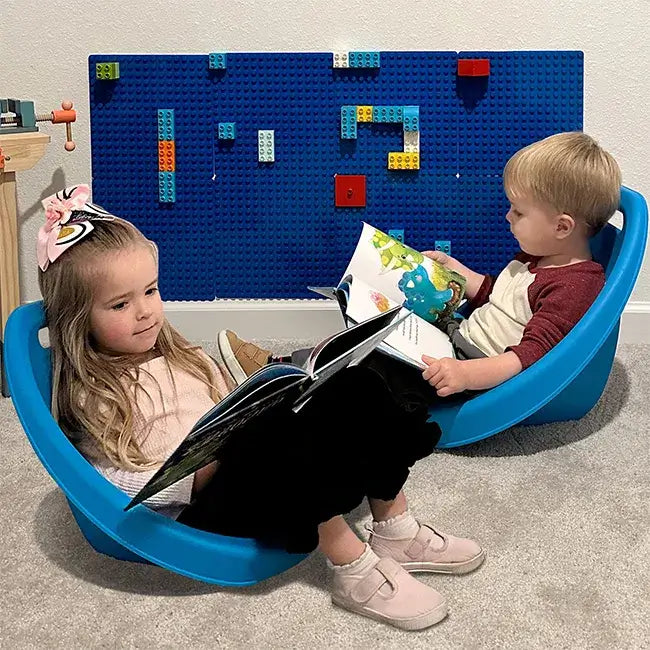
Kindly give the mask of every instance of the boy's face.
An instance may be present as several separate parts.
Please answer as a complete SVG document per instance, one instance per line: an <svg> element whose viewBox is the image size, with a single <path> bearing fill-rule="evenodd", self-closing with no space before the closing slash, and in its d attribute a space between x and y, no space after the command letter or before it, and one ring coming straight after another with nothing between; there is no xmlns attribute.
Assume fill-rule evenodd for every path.
<svg viewBox="0 0 650 650"><path fill-rule="evenodd" d="M103 272L95 280L93 303L90 316L90 332L96 344L102 351L115 354L138 354L149 351L154 347L164 319L162 304L157 285L158 275L157 265L151 250L143 246L140 246L114 253L107 253L101 261Z"/></svg>
<svg viewBox="0 0 650 650"><path fill-rule="evenodd" d="M510 223L511 231L521 247L522 251L530 255L542 257L557 254L560 250L560 244L570 232L567 228L568 224L567 220L572 221L567 215L559 214L554 210L525 196L511 198L511 206L506 216L506 220Z"/></svg>

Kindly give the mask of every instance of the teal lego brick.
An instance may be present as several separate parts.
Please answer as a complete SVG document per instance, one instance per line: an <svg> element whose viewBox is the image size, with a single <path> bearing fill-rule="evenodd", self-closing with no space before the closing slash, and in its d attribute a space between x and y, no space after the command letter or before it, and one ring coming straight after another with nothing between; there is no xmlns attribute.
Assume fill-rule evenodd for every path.
<svg viewBox="0 0 650 650"><path fill-rule="evenodd" d="M236 135L236 123L232 122L220 122L218 125L218 139L229 140L235 139Z"/></svg>
<svg viewBox="0 0 650 650"><path fill-rule="evenodd" d="M439 240L435 242L435 250L443 252L449 255L451 254L451 242L448 240Z"/></svg>
<svg viewBox="0 0 650 650"><path fill-rule="evenodd" d="M348 56L349 68L380 68L380 53L375 51L351 51Z"/></svg>
<svg viewBox="0 0 650 650"><path fill-rule="evenodd" d="M159 202L171 203L175 202L176 197L175 176L175 172L163 171L158 172L159 198Z"/></svg>
<svg viewBox="0 0 650 650"><path fill-rule="evenodd" d="M175 122L174 109L158 109L158 140L175 140Z"/></svg>
<svg viewBox="0 0 650 650"><path fill-rule="evenodd" d="M415 132L419 131L419 106L403 106L403 130L407 132Z"/></svg>
<svg viewBox="0 0 650 650"><path fill-rule="evenodd" d="M341 107L341 131L340 135L342 139L357 139L357 111L356 106L345 105Z"/></svg>
<svg viewBox="0 0 650 650"><path fill-rule="evenodd" d="M402 243L404 242L404 229L389 229L388 234L391 237Z"/></svg>
<svg viewBox="0 0 650 650"><path fill-rule="evenodd" d="M373 106L373 122L384 123L403 123L403 106Z"/></svg>
<svg viewBox="0 0 650 650"><path fill-rule="evenodd" d="M226 69L227 64L227 60L226 53L209 53L209 69L216 70L221 70Z"/></svg>

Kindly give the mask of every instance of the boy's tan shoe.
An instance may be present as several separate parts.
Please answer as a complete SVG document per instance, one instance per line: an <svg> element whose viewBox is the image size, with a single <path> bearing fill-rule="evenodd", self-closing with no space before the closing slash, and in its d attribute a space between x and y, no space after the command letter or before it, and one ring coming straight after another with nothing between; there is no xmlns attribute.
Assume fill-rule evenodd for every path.
<svg viewBox="0 0 650 650"><path fill-rule="evenodd" d="M219 351L224 363L237 385L241 384L252 374L269 363L271 355L269 351L241 339L233 332L229 330L223 330L218 334L217 341Z"/></svg>

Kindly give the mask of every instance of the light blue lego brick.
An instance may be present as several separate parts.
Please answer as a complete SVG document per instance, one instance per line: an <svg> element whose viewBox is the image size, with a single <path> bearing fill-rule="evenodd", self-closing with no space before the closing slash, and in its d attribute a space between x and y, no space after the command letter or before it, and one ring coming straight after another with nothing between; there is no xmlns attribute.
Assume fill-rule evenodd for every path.
<svg viewBox="0 0 650 650"><path fill-rule="evenodd" d="M435 242L435 251L441 251L447 254L451 254L451 242L448 240L439 240Z"/></svg>
<svg viewBox="0 0 650 650"><path fill-rule="evenodd" d="M158 109L158 140L175 140L174 109Z"/></svg>
<svg viewBox="0 0 650 650"><path fill-rule="evenodd" d="M226 53L209 53L209 69L226 69Z"/></svg>
<svg viewBox="0 0 650 650"><path fill-rule="evenodd" d="M349 68L380 68L380 53L373 51L356 51L354 52L349 52Z"/></svg>
<svg viewBox="0 0 650 650"><path fill-rule="evenodd" d="M275 153L274 130L258 130L258 162L275 162Z"/></svg>
<svg viewBox="0 0 650 650"><path fill-rule="evenodd" d="M235 139L236 135L236 123L232 122L220 122L218 125L218 139Z"/></svg>
<svg viewBox="0 0 650 650"><path fill-rule="evenodd" d="M341 107L341 139L357 139L357 111L355 106L346 105Z"/></svg>
<svg viewBox="0 0 650 650"><path fill-rule="evenodd" d="M388 106L373 106L373 122L388 123L403 123L403 106L396 106L390 105Z"/></svg>
<svg viewBox="0 0 650 650"><path fill-rule="evenodd" d="M403 106L403 125L404 123L403 131L419 131L419 106Z"/></svg>
<svg viewBox="0 0 650 650"><path fill-rule="evenodd" d="M158 173L159 197L159 202L175 202L175 172L163 171Z"/></svg>
<svg viewBox="0 0 650 650"><path fill-rule="evenodd" d="M402 243L404 242L404 229L390 229L387 234L391 237L392 237Z"/></svg>

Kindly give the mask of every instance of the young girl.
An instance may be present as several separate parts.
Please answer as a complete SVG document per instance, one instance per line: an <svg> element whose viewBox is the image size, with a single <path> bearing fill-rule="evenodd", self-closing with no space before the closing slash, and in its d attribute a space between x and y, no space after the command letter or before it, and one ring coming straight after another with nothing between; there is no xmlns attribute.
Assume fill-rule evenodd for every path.
<svg viewBox="0 0 650 650"><path fill-rule="evenodd" d="M333 572L332 601L341 607L405 629L421 629L442 620L448 611L442 595L412 577L407 571L466 573L480 565L485 555L478 545L419 524L408 510L402 487L412 464L432 451L440 433L438 426L426 423L427 409L408 409L396 403L382 378L367 366L346 369L322 388L298 413L289 412L262 417L240 432L221 458L153 497L146 503L188 525L228 535L251 537L293 552L309 552L319 545ZM132 225L88 202L89 187L78 185L43 201L48 222L40 229L38 242L39 280L49 327L53 369L52 413L66 433L99 471L131 497L144 485L189 432L194 423L232 388L220 367L199 348L192 345L166 321L158 288L157 247ZM355 508L367 496L373 517L369 544L362 542L340 515ZM331 406L342 397L349 406L344 414Z"/></svg>

